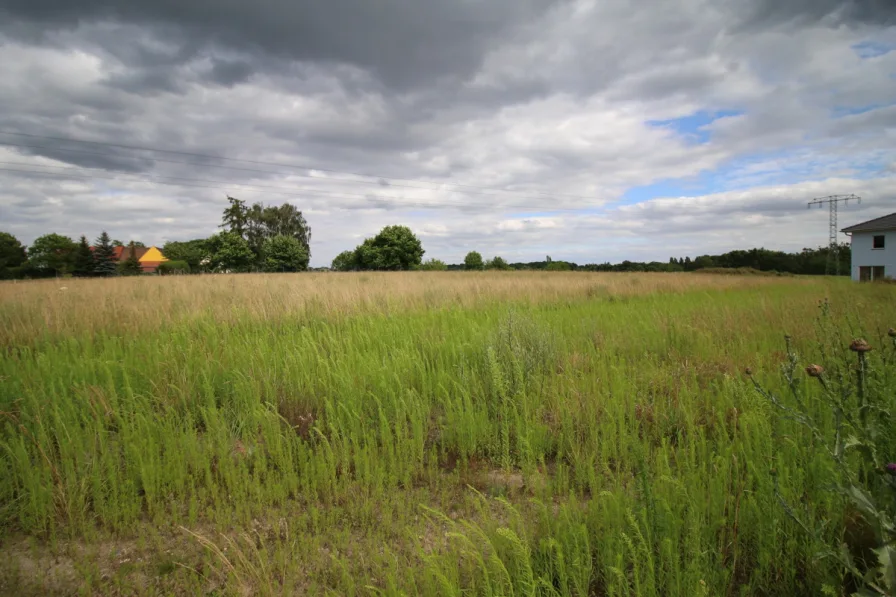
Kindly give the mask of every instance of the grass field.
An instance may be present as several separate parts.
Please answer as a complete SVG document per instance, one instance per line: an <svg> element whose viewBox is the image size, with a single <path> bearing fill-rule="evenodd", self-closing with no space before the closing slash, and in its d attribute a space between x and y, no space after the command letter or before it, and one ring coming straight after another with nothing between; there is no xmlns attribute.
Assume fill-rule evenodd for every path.
<svg viewBox="0 0 896 597"><path fill-rule="evenodd" d="M851 532L849 504L827 487L833 466L809 431L777 416L743 372L747 366L769 391L784 391L785 334L789 334L800 366L850 355L840 338L865 337L876 349L869 358L882 359L891 346L885 330L896 323L896 286L857 285L845 280L666 274L498 273L457 273L257 275L49 281L0 284L0 528L0 594L21 595L787 595L842 594L846 585L837 563L814 558L823 543ZM813 537L784 511L781 498L819 533ZM809 378L799 380L810 398L817 391Z"/></svg>

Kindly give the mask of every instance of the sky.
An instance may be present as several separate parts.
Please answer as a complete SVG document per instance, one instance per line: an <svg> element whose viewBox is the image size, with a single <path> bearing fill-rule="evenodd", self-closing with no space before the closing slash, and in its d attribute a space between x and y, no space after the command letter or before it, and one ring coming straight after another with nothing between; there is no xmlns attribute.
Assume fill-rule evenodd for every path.
<svg viewBox="0 0 896 597"><path fill-rule="evenodd" d="M458 263L469 250L514 261L564 259L581 263L658 260L756 247L793 251L828 243L827 210L806 208L812 198L845 193L863 198L840 209L840 228L896 211L896 3L891 0L653 0L376 0L4 0L0 5L0 228L27 243L48 232L94 238L105 229L113 238L154 244L209 236L217 231L228 194L249 202L292 203L302 210L312 229L311 265L322 266L387 225L406 224L420 237L428 257Z"/></svg>

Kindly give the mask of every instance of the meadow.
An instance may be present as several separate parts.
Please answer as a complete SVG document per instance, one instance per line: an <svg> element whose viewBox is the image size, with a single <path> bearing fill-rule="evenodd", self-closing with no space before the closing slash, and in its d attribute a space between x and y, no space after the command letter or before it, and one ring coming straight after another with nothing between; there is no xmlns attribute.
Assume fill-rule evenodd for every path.
<svg viewBox="0 0 896 597"><path fill-rule="evenodd" d="M0 284L0 595L516 595L520 596L787 595L848 594L855 588L838 562L816 556L830 543L862 549L860 515L829 485L837 467L822 447L840 425L819 398L824 389L801 370L815 362L834 372L838 362L854 362L848 340L862 336L876 349L867 356L878 392L896 407L890 327L896 326L896 285L860 285L836 278L550 272L282 274L39 281ZM814 430L779 415L767 395L790 395L802 396L821 426ZM877 443L896 461L893 430Z"/></svg>

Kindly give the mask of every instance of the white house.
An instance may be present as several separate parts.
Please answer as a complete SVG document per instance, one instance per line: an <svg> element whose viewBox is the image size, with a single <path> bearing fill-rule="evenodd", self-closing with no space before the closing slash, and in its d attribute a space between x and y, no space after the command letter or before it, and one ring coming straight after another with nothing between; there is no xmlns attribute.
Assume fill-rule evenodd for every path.
<svg viewBox="0 0 896 597"><path fill-rule="evenodd" d="M853 281L870 281L887 277L896 278L896 212L888 215L851 226L841 231L851 236L851 275Z"/></svg>

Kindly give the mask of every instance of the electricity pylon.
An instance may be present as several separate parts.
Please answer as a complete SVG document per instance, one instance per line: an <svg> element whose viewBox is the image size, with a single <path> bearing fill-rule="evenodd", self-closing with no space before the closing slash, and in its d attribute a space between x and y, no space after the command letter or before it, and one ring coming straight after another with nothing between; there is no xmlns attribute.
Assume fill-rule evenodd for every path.
<svg viewBox="0 0 896 597"><path fill-rule="evenodd" d="M827 256L826 269L826 275L833 273L839 276L840 268L838 233L838 205L841 201L846 204L851 200L855 200L861 204L861 198L853 194L849 195L833 195L814 199L808 202L807 207L810 208L814 205L821 207L825 203L829 204L829 251Z"/></svg>

